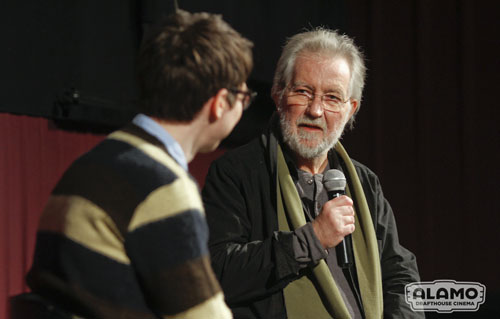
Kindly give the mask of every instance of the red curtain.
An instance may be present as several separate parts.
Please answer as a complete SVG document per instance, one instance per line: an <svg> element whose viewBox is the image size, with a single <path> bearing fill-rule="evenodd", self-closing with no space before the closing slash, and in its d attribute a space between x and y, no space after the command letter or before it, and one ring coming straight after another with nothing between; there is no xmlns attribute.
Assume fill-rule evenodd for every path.
<svg viewBox="0 0 500 319"><path fill-rule="evenodd" d="M39 216L50 193L61 175L73 160L103 139L104 135L97 135L67 132L57 129L46 119L36 118L6 114L0 114L0 266L0 317L6 316L9 297L27 290L24 275L31 265L37 225Z"/></svg>

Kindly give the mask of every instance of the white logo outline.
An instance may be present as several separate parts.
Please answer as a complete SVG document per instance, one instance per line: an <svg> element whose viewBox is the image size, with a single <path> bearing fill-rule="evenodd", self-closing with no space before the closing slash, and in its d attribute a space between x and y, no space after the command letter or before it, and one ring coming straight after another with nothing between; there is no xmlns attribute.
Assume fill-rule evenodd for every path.
<svg viewBox="0 0 500 319"><path fill-rule="evenodd" d="M486 301L486 286L478 282L458 281L447 279L438 280L421 282L415 282L405 285L405 300L410 306L413 311L418 312L427 312L450 313L455 311L460 312L473 312L478 311L479 307ZM466 295L472 289L476 289L477 295L473 296ZM417 289L424 296L416 296ZM462 294L462 299L454 299L453 297L460 297L459 294ZM462 300L465 294L468 300ZM434 291L434 296L431 295Z"/></svg>

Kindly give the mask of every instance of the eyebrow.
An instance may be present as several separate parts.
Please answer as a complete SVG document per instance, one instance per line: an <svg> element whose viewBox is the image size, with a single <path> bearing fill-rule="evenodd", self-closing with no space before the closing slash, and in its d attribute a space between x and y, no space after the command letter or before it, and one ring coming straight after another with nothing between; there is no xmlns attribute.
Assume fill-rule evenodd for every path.
<svg viewBox="0 0 500 319"><path fill-rule="evenodd" d="M312 86L307 83L303 82L295 82L297 83L293 83L292 88L294 89L298 87L305 87L311 90L312 91L317 91ZM323 94L328 94L333 93L338 94L344 96L344 92L338 88L334 88L336 89L330 89L323 92Z"/></svg>
<svg viewBox="0 0 500 319"><path fill-rule="evenodd" d="M314 88L310 85L306 83L302 83L298 82L299 83L294 83L292 84L292 88L300 87L301 86L306 87L312 89Z"/></svg>

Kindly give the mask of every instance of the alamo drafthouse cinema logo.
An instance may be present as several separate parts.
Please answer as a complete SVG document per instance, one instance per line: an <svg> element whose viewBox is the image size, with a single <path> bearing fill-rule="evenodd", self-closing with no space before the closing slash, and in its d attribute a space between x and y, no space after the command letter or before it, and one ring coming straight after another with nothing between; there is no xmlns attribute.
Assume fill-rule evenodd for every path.
<svg viewBox="0 0 500 319"><path fill-rule="evenodd" d="M405 297L406 301L411 307L413 311L423 311L445 313L450 313L454 311L477 311L480 305L485 302L486 288L483 284L476 282L458 282L454 280L437 280L430 282L416 282L405 285Z"/></svg>

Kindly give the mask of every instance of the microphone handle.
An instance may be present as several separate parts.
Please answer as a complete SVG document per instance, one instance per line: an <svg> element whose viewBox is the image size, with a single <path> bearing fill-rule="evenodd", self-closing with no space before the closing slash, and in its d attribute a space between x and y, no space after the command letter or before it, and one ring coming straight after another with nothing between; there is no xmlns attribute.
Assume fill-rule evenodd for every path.
<svg viewBox="0 0 500 319"><path fill-rule="evenodd" d="M336 248L338 263L341 268L349 268L353 266L353 256L352 239L352 235L348 234L337 247L339 248L337 250Z"/></svg>
<svg viewBox="0 0 500 319"><path fill-rule="evenodd" d="M336 247L337 260L340 267L346 269L352 267L354 264L353 260L354 260L353 252L352 239L352 235L348 233L344 238ZM346 193L342 191L332 191L328 192L329 198L332 199L340 196Z"/></svg>

